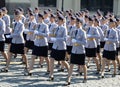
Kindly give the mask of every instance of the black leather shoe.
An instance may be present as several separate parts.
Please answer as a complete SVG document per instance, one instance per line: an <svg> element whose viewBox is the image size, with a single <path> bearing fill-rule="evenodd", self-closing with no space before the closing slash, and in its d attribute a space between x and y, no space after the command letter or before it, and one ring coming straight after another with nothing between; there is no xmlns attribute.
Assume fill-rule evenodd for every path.
<svg viewBox="0 0 120 87"><path fill-rule="evenodd" d="M116 74L112 74L112 77L116 77Z"/></svg>
<svg viewBox="0 0 120 87"><path fill-rule="evenodd" d="M87 79L85 79L84 78L83 83L87 83Z"/></svg>
<svg viewBox="0 0 120 87"><path fill-rule="evenodd" d="M8 69L4 68L3 67L0 71L1 72L8 72Z"/></svg>
<svg viewBox="0 0 120 87"><path fill-rule="evenodd" d="M64 69L59 69L58 72L64 72Z"/></svg>
<svg viewBox="0 0 120 87"><path fill-rule="evenodd" d="M67 83L62 86L67 86L71 84L71 82L67 82Z"/></svg>
<svg viewBox="0 0 120 87"><path fill-rule="evenodd" d="M112 70L109 69L104 72L110 72Z"/></svg>
<svg viewBox="0 0 120 87"><path fill-rule="evenodd" d="M53 81L54 79L55 78L50 76L48 80L46 81Z"/></svg>

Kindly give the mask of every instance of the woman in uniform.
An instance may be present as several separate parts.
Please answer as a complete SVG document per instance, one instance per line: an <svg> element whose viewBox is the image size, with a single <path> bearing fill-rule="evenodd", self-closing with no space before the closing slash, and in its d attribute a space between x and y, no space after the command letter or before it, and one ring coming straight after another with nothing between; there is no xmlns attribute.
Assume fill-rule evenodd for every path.
<svg viewBox="0 0 120 87"><path fill-rule="evenodd" d="M115 20L114 19L110 19L109 22L109 29L106 34L106 38L103 40L105 40L105 44L103 54L102 66L101 73L101 78L104 78L104 74L105 64L110 62L111 60L114 67L114 72L112 76L115 77L116 75L116 43L118 40L118 35L116 30L115 29L116 23L115 25Z"/></svg>
<svg viewBox="0 0 120 87"><path fill-rule="evenodd" d="M67 84L65 85L70 85L72 73L73 72L73 68L74 64L80 65L81 67L82 69L83 67L84 73L84 78L83 82L84 84L87 80L87 68L85 64L85 56L86 58L85 53L85 45L87 41L86 33L82 28L82 24L83 24L81 20L78 18L77 19L76 24L77 28L74 32L73 35L73 39L72 40L73 46L71 55L70 64L69 75L68 73Z"/></svg>
<svg viewBox="0 0 120 87"><path fill-rule="evenodd" d="M10 48L10 52L8 54L7 64L5 68L1 69L1 72L7 72L9 67L11 58L13 53L16 54L22 54L23 59L24 58L26 66L24 67L27 68L28 67L27 60L27 59L24 53L24 44L25 42L23 37L24 25L20 20L21 20L21 14L19 10L16 10L14 14L15 20L13 32L12 34L7 36L8 38L12 38L12 40Z"/></svg>
<svg viewBox="0 0 120 87"><path fill-rule="evenodd" d="M42 14L38 14L38 21L39 21L37 25L35 26L37 26L37 30L35 31L34 32L35 36L34 45L32 52L32 57L30 62L29 69L28 69L26 74L31 75L32 74L31 71L33 68L34 63L35 59L35 58L39 56L41 58L45 58L45 59L47 62L47 72L51 71L49 69L49 65L48 50L48 40L47 39L49 35L49 30L47 24L46 24L43 22L44 18Z"/></svg>
<svg viewBox="0 0 120 87"><path fill-rule="evenodd" d="M50 81L54 79L53 70L54 72L54 60L58 61L62 61L61 62L67 69L68 71L69 69L69 65L65 60L66 47L66 43L65 40L66 42L67 33L67 29L63 26L64 22L64 18L62 15L58 17L58 26L54 34L55 34L55 37L53 37L52 36L51 41L53 41L53 45L51 54L50 63L50 77L49 75L50 80L49 78Z"/></svg>

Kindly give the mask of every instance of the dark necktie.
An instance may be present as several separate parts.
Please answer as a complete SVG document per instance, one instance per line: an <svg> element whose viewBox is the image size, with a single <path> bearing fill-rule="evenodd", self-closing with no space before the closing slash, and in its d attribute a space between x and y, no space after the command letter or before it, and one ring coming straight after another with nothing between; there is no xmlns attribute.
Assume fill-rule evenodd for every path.
<svg viewBox="0 0 120 87"><path fill-rule="evenodd" d="M49 28L50 30L51 25L50 23Z"/></svg>
<svg viewBox="0 0 120 87"><path fill-rule="evenodd" d="M87 34L88 34L90 30L90 26L87 32Z"/></svg>
<svg viewBox="0 0 120 87"><path fill-rule="evenodd" d="M55 34L57 35L57 33L59 29L59 27L58 27Z"/></svg>
<svg viewBox="0 0 120 87"><path fill-rule="evenodd" d="M110 30L108 30L106 38L110 37L109 36Z"/></svg>
<svg viewBox="0 0 120 87"><path fill-rule="evenodd" d="M71 32L72 27L71 25L70 30Z"/></svg>
<svg viewBox="0 0 120 87"><path fill-rule="evenodd" d="M77 36L78 30L76 30L75 33L75 38Z"/></svg>
<svg viewBox="0 0 120 87"><path fill-rule="evenodd" d="M14 26L14 30L17 24L17 22L15 22Z"/></svg>
<svg viewBox="0 0 120 87"><path fill-rule="evenodd" d="M30 21L29 25L29 29L30 29L31 23Z"/></svg>
<svg viewBox="0 0 120 87"><path fill-rule="evenodd" d="M38 29L40 29L41 25L40 26L39 24Z"/></svg>

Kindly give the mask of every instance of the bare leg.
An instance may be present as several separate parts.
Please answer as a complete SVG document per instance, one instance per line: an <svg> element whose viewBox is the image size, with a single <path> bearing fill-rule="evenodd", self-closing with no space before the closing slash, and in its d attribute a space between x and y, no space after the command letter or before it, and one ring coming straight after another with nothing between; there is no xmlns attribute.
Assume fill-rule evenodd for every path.
<svg viewBox="0 0 120 87"><path fill-rule="evenodd" d="M5 52L1 52L1 53L6 60L7 62L8 57L7 53L4 51Z"/></svg>
<svg viewBox="0 0 120 87"><path fill-rule="evenodd" d="M46 58L45 59L47 63L47 71L50 71L50 59L48 57Z"/></svg>
<svg viewBox="0 0 120 87"><path fill-rule="evenodd" d="M6 64L6 68L8 69L10 62L12 55L12 53L10 51L8 54L8 58Z"/></svg>
<svg viewBox="0 0 120 87"><path fill-rule="evenodd" d="M102 60L102 67L101 72L101 76L104 76L104 72L106 61L108 59L104 58Z"/></svg>
<svg viewBox="0 0 120 87"><path fill-rule="evenodd" d="M113 60L112 63L114 67L114 75L116 75L116 60Z"/></svg>
<svg viewBox="0 0 120 87"><path fill-rule="evenodd" d="M43 66L42 65L44 61L44 58L42 57L40 57L40 62L39 62L41 69Z"/></svg>
<svg viewBox="0 0 120 87"><path fill-rule="evenodd" d="M65 61L61 61L61 62L67 69L69 72L69 66L68 62Z"/></svg>
<svg viewBox="0 0 120 87"><path fill-rule="evenodd" d="M31 69L32 71L33 67L35 60L36 56L34 55L33 55L30 61L29 68L30 71Z"/></svg>
<svg viewBox="0 0 120 87"><path fill-rule="evenodd" d="M22 57L26 65L26 68L28 68L28 61L25 53L24 55L23 53Z"/></svg>
<svg viewBox="0 0 120 87"><path fill-rule="evenodd" d="M97 53L97 58L98 56L100 65L102 64L102 58L100 54L101 53Z"/></svg>
<svg viewBox="0 0 120 87"><path fill-rule="evenodd" d="M101 70L100 69L99 63L97 58L96 57L94 58L97 68L97 70Z"/></svg>
<svg viewBox="0 0 120 87"><path fill-rule="evenodd" d="M67 82L71 82L71 78L73 70L74 65L72 64L70 64L70 68L68 73L68 77Z"/></svg>
<svg viewBox="0 0 120 87"><path fill-rule="evenodd" d="M89 69L90 58L88 56L87 60L88 59L86 64Z"/></svg>
<svg viewBox="0 0 120 87"><path fill-rule="evenodd" d="M54 67L54 58L50 58L50 77L53 77Z"/></svg>

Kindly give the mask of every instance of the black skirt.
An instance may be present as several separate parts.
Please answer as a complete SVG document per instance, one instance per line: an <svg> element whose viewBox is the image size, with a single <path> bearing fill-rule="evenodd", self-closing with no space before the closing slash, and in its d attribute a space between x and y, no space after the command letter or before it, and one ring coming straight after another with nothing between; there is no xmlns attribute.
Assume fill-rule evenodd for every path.
<svg viewBox="0 0 120 87"><path fill-rule="evenodd" d="M116 51L116 56L120 55L119 54L119 48L117 48Z"/></svg>
<svg viewBox="0 0 120 87"><path fill-rule="evenodd" d="M31 40L25 42L25 47L31 49L33 49L34 45L34 41L29 41Z"/></svg>
<svg viewBox="0 0 120 87"><path fill-rule="evenodd" d="M5 44L5 42L4 41L0 41L0 51L3 52L4 52Z"/></svg>
<svg viewBox="0 0 120 87"><path fill-rule="evenodd" d="M96 57L97 49L95 48L86 48L86 56L89 57Z"/></svg>
<svg viewBox="0 0 120 87"><path fill-rule="evenodd" d="M57 61L64 61L65 59L66 50L60 50L52 49L51 56L51 58L53 58Z"/></svg>
<svg viewBox="0 0 120 87"><path fill-rule="evenodd" d="M24 54L24 44L23 43L21 44L17 44L11 43L10 50L11 53L18 54Z"/></svg>
<svg viewBox="0 0 120 87"><path fill-rule="evenodd" d="M104 50L103 53L103 58L105 58L109 60L115 60L116 55L116 51L110 51Z"/></svg>
<svg viewBox="0 0 120 87"><path fill-rule="evenodd" d="M67 53L70 54L71 54L72 48L72 46L67 46Z"/></svg>
<svg viewBox="0 0 120 87"><path fill-rule="evenodd" d="M6 38L6 35L10 35L10 33L8 34L4 34L5 38L5 43L10 44L12 40L12 38Z"/></svg>
<svg viewBox="0 0 120 87"><path fill-rule="evenodd" d="M53 43L49 43L49 50L52 50Z"/></svg>
<svg viewBox="0 0 120 87"><path fill-rule="evenodd" d="M41 46L39 47L34 45L32 52L32 55L45 57L48 57L48 46Z"/></svg>
<svg viewBox="0 0 120 87"><path fill-rule="evenodd" d="M24 40L26 41L26 38L27 34L23 33Z"/></svg>
<svg viewBox="0 0 120 87"><path fill-rule="evenodd" d="M71 54L70 63L72 64L85 65L85 54L72 54L74 53Z"/></svg>
<svg viewBox="0 0 120 87"><path fill-rule="evenodd" d="M100 45L97 45L97 53L100 53Z"/></svg>
<svg viewBox="0 0 120 87"><path fill-rule="evenodd" d="M104 48L105 42L100 42L100 48Z"/></svg>

